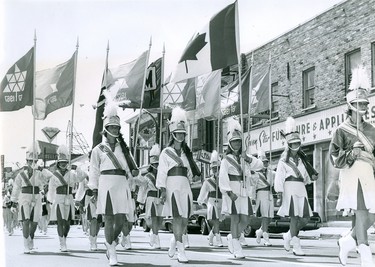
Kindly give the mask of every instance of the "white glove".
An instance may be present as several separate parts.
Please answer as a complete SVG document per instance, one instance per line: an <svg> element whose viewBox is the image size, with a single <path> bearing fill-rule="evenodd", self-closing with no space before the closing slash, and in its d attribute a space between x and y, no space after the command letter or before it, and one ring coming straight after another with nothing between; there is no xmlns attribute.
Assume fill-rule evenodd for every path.
<svg viewBox="0 0 375 267"><path fill-rule="evenodd" d="M17 208L13 207L12 206L10 210L12 213L16 213L17 212Z"/></svg>

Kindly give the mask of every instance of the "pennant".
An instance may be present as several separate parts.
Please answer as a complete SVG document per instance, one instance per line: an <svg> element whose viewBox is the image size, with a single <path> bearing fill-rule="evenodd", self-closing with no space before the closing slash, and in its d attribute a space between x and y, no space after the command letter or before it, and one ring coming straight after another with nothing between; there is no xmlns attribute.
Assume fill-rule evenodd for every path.
<svg viewBox="0 0 375 267"><path fill-rule="evenodd" d="M145 84L145 88L143 104L143 108L147 109L156 108L160 108L160 102L161 80L161 68L162 58L159 58L159 59L152 63L151 63L147 69Z"/></svg>
<svg viewBox="0 0 375 267"><path fill-rule="evenodd" d="M124 107L136 108L140 108L141 102L142 90L144 83L144 76L147 64L147 57L148 51L144 51L140 57L133 61L119 66L115 68L110 68L112 76L112 80L108 81L111 87L111 91L115 90L115 101L119 102L119 105L122 105Z"/></svg>
<svg viewBox="0 0 375 267"><path fill-rule="evenodd" d="M23 108L26 106L33 106L33 93L34 71L34 48L32 48L12 66L9 69L5 76L1 82L0 103L0 111L15 111Z"/></svg>
<svg viewBox="0 0 375 267"><path fill-rule="evenodd" d="M75 65L76 51L71 58L66 62L59 65L52 69L47 69L42 71L38 71L36 74L35 105L33 111L35 119L40 120L44 120L47 116L49 114L54 111L72 104L74 89Z"/></svg>
<svg viewBox="0 0 375 267"><path fill-rule="evenodd" d="M173 76L172 81L177 82L191 78L238 63L238 54L239 50L237 16L238 14L237 1L229 5L211 18L210 22L199 32L195 34L186 47L179 61Z"/></svg>
<svg viewBox="0 0 375 267"><path fill-rule="evenodd" d="M196 119L204 118L207 120L211 120L219 118L221 114L221 98L220 94L221 84L221 69L213 72L206 77L199 77L198 80L203 79L201 85L198 81L197 92L197 100L196 115Z"/></svg>

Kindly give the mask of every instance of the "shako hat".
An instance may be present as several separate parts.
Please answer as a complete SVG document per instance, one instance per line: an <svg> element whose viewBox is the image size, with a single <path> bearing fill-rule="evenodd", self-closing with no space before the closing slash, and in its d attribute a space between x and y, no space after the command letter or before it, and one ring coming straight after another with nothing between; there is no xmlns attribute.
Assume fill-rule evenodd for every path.
<svg viewBox="0 0 375 267"><path fill-rule="evenodd" d="M154 144L151 149L150 152L150 164L154 164L159 162L160 149L159 144Z"/></svg>
<svg viewBox="0 0 375 267"><path fill-rule="evenodd" d="M297 143L301 143L301 140L299 132L297 131L296 124L294 118L290 117L288 117L285 123L285 131L281 131L281 135L286 139L287 143L288 144Z"/></svg>
<svg viewBox="0 0 375 267"><path fill-rule="evenodd" d="M57 157L58 155L57 162L68 162L69 156L69 151L67 146L63 144L64 145L60 145L57 151Z"/></svg>
<svg viewBox="0 0 375 267"><path fill-rule="evenodd" d="M176 106L178 107L173 108L171 118L169 121L169 129L171 133L185 133L186 135L186 123L187 125L186 111L182 109L183 108Z"/></svg>

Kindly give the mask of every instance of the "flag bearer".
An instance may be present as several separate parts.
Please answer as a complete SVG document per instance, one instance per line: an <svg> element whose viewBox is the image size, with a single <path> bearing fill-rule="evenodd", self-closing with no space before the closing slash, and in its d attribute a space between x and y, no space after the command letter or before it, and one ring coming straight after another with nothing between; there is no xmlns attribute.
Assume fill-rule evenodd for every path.
<svg viewBox="0 0 375 267"><path fill-rule="evenodd" d="M339 196L337 202L337 210L344 209L350 209L354 210L355 218L354 226L351 232L338 240L339 248L339 260L342 265L346 265L349 252L358 246L361 260L361 266L374 266L372 255L369 245L367 231L373 224L375 220L375 179L374 175L375 165L375 127L364 121L364 117L368 112L368 91L371 87L365 69L360 68L354 70L348 93L346 97L348 108L347 113L348 117L336 130L333 135L330 146L330 153L331 161L335 167L340 169L340 185Z"/></svg>
<svg viewBox="0 0 375 267"><path fill-rule="evenodd" d="M17 175L13 184L13 189L11 197L12 205L11 211L16 212L18 206L18 218L22 223L22 228L24 240L24 253L28 255L34 247L34 237L37 225L42 215L42 203L41 196L39 192L43 189L44 185L48 183L48 179L52 178L52 173L46 169L41 170L41 168L36 166L38 157L40 150L38 144L30 147L26 153L26 158L27 166Z"/></svg>
<svg viewBox="0 0 375 267"><path fill-rule="evenodd" d="M209 246L214 246L214 238L218 247L222 247L223 245L220 233L219 223L224 219L224 215L221 213L222 201L222 195L219 189L218 184L218 178L220 163L218 152L215 150L213 150L211 155L210 164L212 175L205 180L201 188L200 193L197 199L198 203L207 203L207 216L208 226L211 230L208 236L209 242Z"/></svg>
<svg viewBox="0 0 375 267"><path fill-rule="evenodd" d="M72 192L74 184L81 181L86 177L78 171L78 176L76 170L71 170L68 165L69 159L69 151L66 145L61 145L57 151L57 157L56 169L53 173L48 186L47 200L52 203L50 221L57 221L57 231L59 238L61 252L68 252L66 241L70 228L71 221L74 219L75 209L75 204Z"/></svg>
<svg viewBox="0 0 375 267"><path fill-rule="evenodd" d="M186 133L186 112L182 109L177 107L172 110L172 115L169 124L169 129L171 133L170 141L167 147L161 152L159 160L159 165L157 174L156 187L161 190L161 195L162 203L164 203L163 216L173 216L173 235L170 242L170 247L168 253L169 257L173 257L176 251L176 245L178 252L178 261L184 263L188 262L185 252L185 248L183 243L182 236L186 229L189 218L192 212L193 198L191 186L193 176L199 176L200 172L194 161L192 152L185 141Z"/></svg>
<svg viewBox="0 0 375 267"><path fill-rule="evenodd" d="M228 122L228 131L227 135L229 144L224 158L221 162L219 176L219 186L223 196L222 213L231 215L231 233L227 236L228 242L228 248L235 258L244 258L240 241L241 234L247 226L249 222L249 217L253 215L253 211L250 196L251 181L250 178L250 170L255 167L263 164L260 159L246 154L242 147L242 130L238 121L232 118Z"/></svg>

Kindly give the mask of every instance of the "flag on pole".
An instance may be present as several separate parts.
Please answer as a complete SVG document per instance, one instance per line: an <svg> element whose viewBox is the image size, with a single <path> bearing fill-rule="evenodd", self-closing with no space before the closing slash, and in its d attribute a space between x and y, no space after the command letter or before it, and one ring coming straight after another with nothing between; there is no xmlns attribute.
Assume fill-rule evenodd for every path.
<svg viewBox="0 0 375 267"><path fill-rule="evenodd" d="M221 103L220 99L221 99L220 93L221 85L221 70L216 70L208 75L207 77L199 77L198 80L203 80L201 85L198 81L197 92L197 100L196 115L196 119L203 118L207 120L212 120L221 117Z"/></svg>
<svg viewBox="0 0 375 267"><path fill-rule="evenodd" d="M33 92L34 70L34 46L10 68L1 82L0 103L0 111L15 111L23 108L26 106L33 106Z"/></svg>
<svg viewBox="0 0 375 267"><path fill-rule="evenodd" d="M144 84L144 80L145 70L147 66L148 54L148 50L143 52L140 57L133 61L119 66L115 68L109 68L112 75L112 80L106 81L111 85L111 90L117 91L113 94L115 94L115 101L124 106L125 107L136 108L140 108L141 103L142 91Z"/></svg>
<svg viewBox="0 0 375 267"><path fill-rule="evenodd" d="M194 77L238 63L239 42L238 41L238 18L237 1L229 5L211 18L210 22L199 32L194 35L185 49L179 61L172 80L174 83Z"/></svg>
<svg viewBox="0 0 375 267"><path fill-rule="evenodd" d="M76 51L71 58L66 62L59 65L54 68L36 72L35 104L33 109L35 120L43 120L52 112L58 109L71 105L73 100L75 68L75 63Z"/></svg>
<svg viewBox="0 0 375 267"><path fill-rule="evenodd" d="M196 78L192 78L188 79L182 91L182 94L183 100L180 107L186 111L190 111L196 109Z"/></svg>
<svg viewBox="0 0 375 267"><path fill-rule="evenodd" d="M196 78L192 78L180 83L170 83L165 84L163 92L163 108L169 108L171 109L177 106L181 107L187 111L194 110L196 107Z"/></svg>
<svg viewBox="0 0 375 267"><path fill-rule="evenodd" d="M161 80L161 68L162 58L160 58L153 62L151 63L147 69L144 92L143 108L146 109L156 108L160 108L160 102Z"/></svg>
<svg viewBox="0 0 375 267"><path fill-rule="evenodd" d="M270 82L270 66L268 66L264 74L259 77L254 77L253 84L254 85L255 85L252 90L252 97L251 114L257 114L270 110L271 106L271 104L269 100Z"/></svg>

